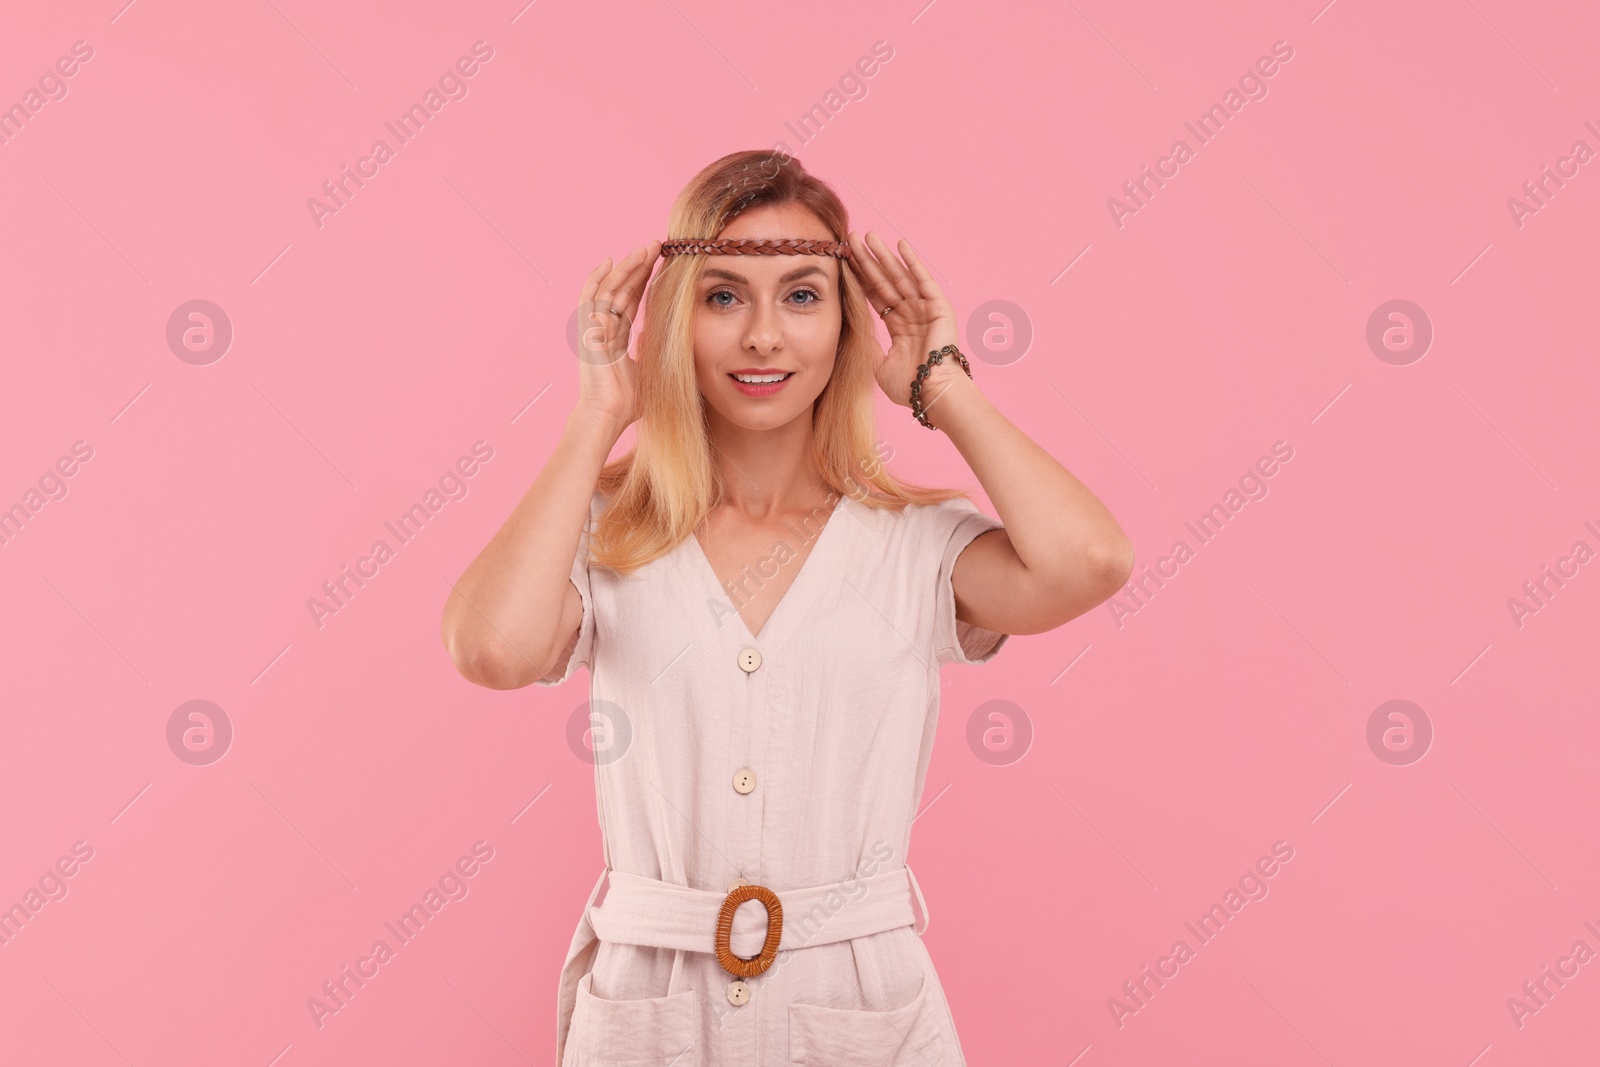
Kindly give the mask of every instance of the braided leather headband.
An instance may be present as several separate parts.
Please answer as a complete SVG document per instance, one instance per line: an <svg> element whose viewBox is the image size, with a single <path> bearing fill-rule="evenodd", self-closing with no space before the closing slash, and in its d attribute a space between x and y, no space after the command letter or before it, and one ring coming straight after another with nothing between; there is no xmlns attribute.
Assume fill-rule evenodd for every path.
<svg viewBox="0 0 1600 1067"><path fill-rule="evenodd" d="M805 239L681 239L664 241L660 253L662 257L689 254L724 255L788 255L805 254L830 255L847 261L853 259L848 243ZM885 317L895 309L891 304L878 313Z"/></svg>
<svg viewBox="0 0 1600 1067"><path fill-rule="evenodd" d="M829 255L848 260L852 257L848 243L805 239L686 239L664 241L660 253L661 257L689 254L722 255L797 255L802 254Z"/></svg>

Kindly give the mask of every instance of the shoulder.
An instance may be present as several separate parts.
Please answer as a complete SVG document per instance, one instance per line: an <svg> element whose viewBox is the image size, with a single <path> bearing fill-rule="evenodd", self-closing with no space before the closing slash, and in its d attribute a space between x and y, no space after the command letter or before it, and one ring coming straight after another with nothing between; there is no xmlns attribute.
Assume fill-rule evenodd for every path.
<svg viewBox="0 0 1600 1067"><path fill-rule="evenodd" d="M957 496L931 504L908 506L907 511L912 513L911 519L920 538L931 543L937 548L943 548L958 534L965 533L967 541L979 533L1000 527L1000 522L982 511L971 499L965 496Z"/></svg>
<svg viewBox="0 0 1600 1067"><path fill-rule="evenodd" d="M958 496L928 504L908 503L901 507L876 507L853 501L850 511L856 523L888 547L901 552L942 554L957 540L963 545L980 534L1002 526L999 520L986 514L967 496Z"/></svg>

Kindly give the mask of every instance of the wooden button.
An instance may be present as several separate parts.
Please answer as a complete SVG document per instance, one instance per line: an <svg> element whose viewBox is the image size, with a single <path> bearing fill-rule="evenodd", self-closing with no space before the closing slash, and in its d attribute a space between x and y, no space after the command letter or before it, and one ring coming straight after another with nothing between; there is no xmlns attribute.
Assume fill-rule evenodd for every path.
<svg viewBox="0 0 1600 1067"><path fill-rule="evenodd" d="M756 787L756 776L749 769L740 769L733 777L733 787L739 794L748 794Z"/></svg>
<svg viewBox="0 0 1600 1067"><path fill-rule="evenodd" d="M740 979L728 984L726 991L727 1000L734 1005L742 1005L748 1002L751 993L749 985Z"/></svg>
<svg viewBox="0 0 1600 1067"><path fill-rule="evenodd" d="M762 660L761 654L757 649L750 647L742 650L739 655L738 662L741 669L747 673L752 673L760 667Z"/></svg>

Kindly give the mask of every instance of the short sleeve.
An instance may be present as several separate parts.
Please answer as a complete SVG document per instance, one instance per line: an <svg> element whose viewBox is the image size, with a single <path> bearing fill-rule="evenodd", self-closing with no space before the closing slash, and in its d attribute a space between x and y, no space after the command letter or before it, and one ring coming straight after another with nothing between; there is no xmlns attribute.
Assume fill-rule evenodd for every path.
<svg viewBox="0 0 1600 1067"><path fill-rule="evenodd" d="M974 538L989 531L1004 528L1000 521L981 512L972 501L964 497L955 497L933 506L930 538L939 559L935 600L934 647L939 663L983 663L993 658L1010 636L956 619L955 596L952 581L957 559Z"/></svg>
<svg viewBox="0 0 1600 1067"><path fill-rule="evenodd" d="M603 497L597 492L591 500L589 518L580 534L579 542L570 573L570 580L580 594L583 610L581 623L573 638L569 641L564 658L554 669L551 676L537 680L532 684L540 686L556 686L567 680L579 665L592 669L592 661L595 625L590 579L589 548L590 536L603 505Z"/></svg>

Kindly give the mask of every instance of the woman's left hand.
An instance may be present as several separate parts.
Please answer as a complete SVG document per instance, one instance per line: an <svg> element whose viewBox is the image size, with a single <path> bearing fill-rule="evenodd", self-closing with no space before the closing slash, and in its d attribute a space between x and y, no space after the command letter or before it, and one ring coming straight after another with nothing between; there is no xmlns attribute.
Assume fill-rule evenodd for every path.
<svg viewBox="0 0 1600 1067"><path fill-rule="evenodd" d="M920 364L927 360L929 353L959 342L955 312L907 240L900 239L898 257L872 230L863 235L852 232L847 235L852 257L848 262L862 284L869 303L885 322L891 337L891 345L874 370L880 388L898 405L910 407L910 387ZM940 372L955 361L948 359L934 367L930 373ZM881 313L886 306L894 309L886 316Z"/></svg>

